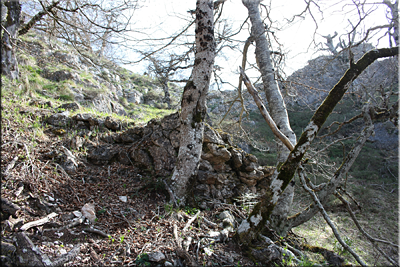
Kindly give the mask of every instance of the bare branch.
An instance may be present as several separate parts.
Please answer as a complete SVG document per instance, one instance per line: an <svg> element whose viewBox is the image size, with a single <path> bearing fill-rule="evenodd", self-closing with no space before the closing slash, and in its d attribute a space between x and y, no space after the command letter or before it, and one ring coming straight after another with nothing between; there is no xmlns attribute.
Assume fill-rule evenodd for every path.
<svg viewBox="0 0 400 267"><path fill-rule="evenodd" d="M292 143L290 141L278 128L273 120L269 114L269 113L263 104L261 99L258 93L249 80L243 69L239 66L243 81L251 95L253 96L253 98L257 105L262 115L276 137L281 140L290 151L292 151L294 147Z"/></svg>

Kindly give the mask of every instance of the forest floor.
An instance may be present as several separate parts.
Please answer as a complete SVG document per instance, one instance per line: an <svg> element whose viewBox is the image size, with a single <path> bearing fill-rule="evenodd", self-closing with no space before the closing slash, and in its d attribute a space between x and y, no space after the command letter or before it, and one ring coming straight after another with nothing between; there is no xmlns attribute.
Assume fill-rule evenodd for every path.
<svg viewBox="0 0 400 267"><path fill-rule="evenodd" d="M244 218L246 211L234 205L223 204L212 210L203 210L189 226L188 222L199 210L188 207L179 211L167 203L165 195L157 183L150 178L141 176L134 167L116 163L106 166L96 166L82 160L75 174L68 175L60 166L45 157L46 153L51 153L56 145L63 144L66 139L41 126L34 125L46 110L28 105L28 99L22 100L3 99L2 112L2 143L1 164L3 172L2 179L2 197L21 207L13 216L2 218L2 241L13 243L12 236L22 224L44 218L53 211L58 215L45 224L25 230L27 234L34 244L52 260L70 251L74 246L80 246L80 252L66 266L120 266L147 266L161 264L149 261L148 254L154 252L162 252L165 256L164 260L178 266L179 259L175 254L178 240L193 239L187 250L199 264L207 266L218 265L253 265L253 262L243 255L240 247L232 241L224 242L215 242L210 239L208 244L203 244L210 231L218 231L220 221L217 215L228 209L236 216ZM94 204L97 218L93 224L87 221L68 228L66 227L75 217L72 212L81 210L86 203ZM207 220L216 224L207 224L202 220ZM174 227L179 235L174 237ZM10 163L17 157L15 164ZM99 231L90 231L90 227Z"/></svg>
<svg viewBox="0 0 400 267"><path fill-rule="evenodd" d="M66 254L76 246L80 246L80 252L65 266L157 266L166 261L174 265L182 264L183 260L176 256L177 242L191 240L188 246L188 252L198 264L205 266L246 266L255 265L242 250L240 246L230 239L224 242L217 242L206 238L210 232L221 230L219 214L227 209L237 218L244 218L248 215L246 207L228 204L215 205L214 209L201 211L195 221L189 222L199 210L189 207L179 210L173 208L167 201L160 184L155 178L141 176L136 168L116 163L105 166L92 165L84 160L83 155L76 173L68 175L59 165L46 157L57 146L64 143L67 139L50 130L43 122L43 117L49 110L29 105L30 98L12 95L2 98L1 140L2 197L21 207L13 215L2 218L2 241L12 243L13 236L23 224L44 218L52 212L58 214L47 223L27 229L26 233L35 245L52 260ZM375 186L364 190L363 206L367 212L357 212L358 217L369 233L398 244L398 192L381 186ZM336 224L341 227L347 238L369 264L384 265L385 262L354 228L348 218L340 215L345 211L332 201L334 208L330 212ZM318 216L306 224L295 229L295 233L315 245L322 246L340 253L342 249L336 245L331 231L321 218ZM87 202L94 205L97 217L94 223L84 222L68 227L75 217L73 211L80 211ZM161 252L166 258L159 262L150 262L148 256L155 252ZM303 195L296 200L298 209L303 208L307 196ZM397 250L385 246L387 253L398 260ZM354 262L350 255L342 253L349 262ZM359 181L350 186L361 189ZM315 257L316 262L323 262L323 259Z"/></svg>

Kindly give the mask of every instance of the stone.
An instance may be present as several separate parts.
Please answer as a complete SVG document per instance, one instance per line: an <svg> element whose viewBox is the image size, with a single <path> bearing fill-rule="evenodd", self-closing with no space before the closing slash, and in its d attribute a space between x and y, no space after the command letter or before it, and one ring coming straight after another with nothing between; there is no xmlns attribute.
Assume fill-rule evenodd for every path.
<svg viewBox="0 0 400 267"><path fill-rule="evenodd" d="M243 160L242 153L236 149L231 149L230 151L232 156L233 164L234 168L238 170L242 165L243 164Z"/></svg>
<svg viewBox="0 0 400 267"><path fill-rule="evenodd" d="M78 103L74 102L70 102L72 103L66 103L61 105L56 109L63 109L75 111L76 110L80 110L81 108L81 107Z"/></svg>
<svg viewBox="0 0 400 267"><path fill-rule="evenodd" d="M132 89L128 91L124 91L125 96L128 102L128 103L141 104L143 101L143 94L136 90Z"/></svg>
<svg viewBox="0 0 400 267"><path fill-rule="evenodd" d="M96 215L95 208L94 204L90 203L86 203L82 208L82 215L86 218L92 223L95 223L96 219Z"/></svg>
<svg viewBox="0 0 400 267"><path fill-rule="evenodd" d="M77 159L76 158L72 153L71 151L66 148L62 146L61 148L63 152L63 153L60 159L61 159L60 166L61 164L62 168L69 174L72 174L76 172L76 168L78 167Z"/></svg>
<svg viewBox="0 0 400 267"><path fill-rule="evenodd" d="M80 150L82 148L85 141L84 138L81 137L77 135L76 135L72 137L70 141L70 148L73 150Z"/></svg>
<svg viewBox="0 0 400 267"><path fill-rule="evenodd" d="M64 111L64 112L51 115L49 118L47 118L46 122L52 125L60 127L66 127L70 122L69 116L69 112L68 111Z"/></svg>
<svg viewBox="0 0 400 267"><path fill-rule="evenodd" d="M255 162L250 162L245 168L245 169L247 172L251 172L258 168L258 164L254 163Z"/></svg>
<svg viewBox="0 0 400 267"><path fill-rule="evenodd" d="M116 131L120 129L120 124L109 116L105 118L104 125L109 129Z"/></svg>
<svg viewBox="0 0 400 267"><path fill-rule="evenodd" d="M228 172L232 170L230 166L226 164L217 164L213 166L214 170L217 172Z"/></svg>
<svg viewBox="0 0 400 267"><path fill-rule="evenodd" d="M251 255L255 258L257 262L261 262L264 264L270 263L272 261L277 261L281 260L281 254L275 244L271 244L266 248L251 248Z"/></svg>
<svg viewBox="0 0 400 267"><path fill-rule="evenodd" d="M43 73L44 78L46 78L53 81L59 82L65 80L71 80L76 79L76 77L77 75L65 70L61 70L53 72L50 72L45 70Z"/></svg>
<svg viewBox="0 0 400 267"><path fill-rule="evenodd" d="M248 186L251 187L251 186L255 186L257 183L257 181L252 179L248 179L242 176L239 176L239 179Z"/></svg>
<svg viewBox="0 0 400 267"><path fill-rule="evenodd" d="M217 174L212 172L199 170L198 173L198 180L200 183L207 184L215 184L215 183L217 179Z"/></svg>
<svg viewBox="0 0 400 267"><path fill-rule="evenodd" d="M243 172L239 172L240 177L245 177L243 178L249 179L260 180L264 178L264 173L258 169L252 171L247 173Z"/></svg>
<svg viewBox="0 0 400 267"><path fill-rule="evenodd" d="M207 160L213 165L224 163L230 159L231 155L231 154L226 148L222 146L218 146L217 144L211 143L207 143L208 152L203 151L201 157L202 159Z"/></svg>
<svg viewBox="0 0 400 267"><path fill-rule="evenodd" d="M126 116L127 115L127 111L126 113L125 109L120 103L116 102L110 102L111 109L111 113L115 113L122 116Z"/></svg>
<svg viewBox="0 0 400 267"><path fill-rule="evenodd" d="M235 218L229 210L228 210L221 212L219 215L219 217L222 221L223 228L232 228L228 230L230 230L234 228L235 226Z"/></svg>
<svg viewBox="0 0 400 267"><path fill-rule="evenodd" d="M156 251L158 252L154 252L148 253L149 261L154 262L160 262L166 259L166 256L160 251Z"/></svg>
<svg viewBox="0 0 400 267"><path fill-rule="evenodd" d="M118 151L108 146L99 146L89 150L87 157L88 160L93 163L99 165L107 164L108 163L115 158L118 153Z"/></svg>
<svg viewBox="0 0 400 267"><path fill-rule="evenodd" d="M210 171L210 172L214 170L211 164L207 160L201 159L200 158L199 170L206 171Z"/></svg>
<svg viewBox="0 0 400 267"><path fill-rule="evenodd" d="M222 145L224 145L224 142L221 137L216 131L212 130L212 128L207 124L205 124L204 129L204 133L203 142L206 143L212 143Z"/></svg>
<svg viewBox="0 0 400 267"><path fill-rule="evenodd" d="M200 184L196 186L195 190L195 194L201 196L205 197L209 197L210 195L210 189L208 185L206 184Z"/></svg>
<svg viewBox="0 0 400 267"><path fill-rule="evenodd" d="M126 203L127 201L127 196L120 196L118 197L120 201Z"/></svg>
<svg viewBox="0 0 400 267"><path fill-rule="evenodd" d="M130 153L130 157L134 163L137 163L139 167L147 169L149 169L153 168L153 161L146 150L142 149L133 149Z"/></svg>
<svg viewBox="0 0 400 267"><path fill-rule="evenodd" d="M153 158L154 170L157 172L171 171L174 169L176 161L177 155L174 149L169 141L163 137L160 136L160 137L156 139L152 139L154 145L148 148L149 155Z"/></svg>

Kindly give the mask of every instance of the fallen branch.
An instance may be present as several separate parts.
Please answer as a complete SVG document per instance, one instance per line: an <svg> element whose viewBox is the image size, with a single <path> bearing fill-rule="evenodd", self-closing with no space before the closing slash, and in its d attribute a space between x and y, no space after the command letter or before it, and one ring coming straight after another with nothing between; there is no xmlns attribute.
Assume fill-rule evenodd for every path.
<svg viewBox="0 0 400 267"><path fill-rule="evenodd" d="M199 217L209 226L212 228L218 228L218 225L215 223L210 221L206 218L203 216Z"/></svg>
<svg viewBox="0 0 400 267"><path fill-rule="evenodd" d="M376 243L378 242L393 246L398 248L399 246L398 245L385 240L378 239L374 238L367 233L361 226L358 221L353 212L351 209L349 202L343 198L340 194L336 192L335 195L337 197L342 201L349 213L354 222L359 230L372 244L389 262L395 266L399 266L398 263L385 253Z"/></svg>
<svg viewBox="0 0 400 267"><path fill-rule="evenodd" d="M173 229L173 233L177 246L177 247L182 248L181 242L181 238L179 238L177 230L177 226L178 225L174 224Z"/></svg>
<svg viewBox="0 0 400 267"><path fill-rule="evenodd" d="M97 234L106 238L110 237L109 236L109 235L98 229L92 228L88 228L84 229L85 232L89 232L92 233Z"/></svg>
<svg viewBox="0 0 400 267"><path fill-rule="evenodd" d="M46 231L60 231L66 229L71 228L83 223L85 221L85 217L83 216L78 219L73 220L70 224L67 225L59 228L45 229L43 230Z"/></svg>
<svg viewBox="0 0 400 267"><path fill-rule="evenodd" d="M21 232L22 231L25 231L33 227L42 225L50 221L50 219L54 218L54 217L58 216L58 214L53 212L54 213L51 213L44 218L34 221L27 223L20 227Z"/></svg>
<svg viewBox="0 0 400 267"><path fill-rule="evenodd" d="M320 201L315 193L307 186L304 175L304 170L302 166L299 166L298 171L298 172L303 188L310 194L314 201L320 212L323 216L328 225L330 226L335 236L338 241L343 247L345 249L350 253L361 266L365 267L367 266L360 258L357 253L356 253L344 242L329 216L326 212Z"/></svg>
<svg viewBox="0 0 400 267"><path fill-rule="evenodd" d="M200 214L200 210L188 221L183 229L183 232L187 231L187 229L196 219L199 215Z"/></svg>

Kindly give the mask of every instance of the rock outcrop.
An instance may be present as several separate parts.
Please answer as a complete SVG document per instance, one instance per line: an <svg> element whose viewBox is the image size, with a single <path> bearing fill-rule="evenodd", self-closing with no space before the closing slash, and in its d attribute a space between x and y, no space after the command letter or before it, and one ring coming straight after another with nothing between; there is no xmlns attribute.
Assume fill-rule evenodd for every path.
<svg viewBox="0 0 400 267"><path fill-rule="evenodd" d="M81 114L79 113L72 117L68 117L67 111L50 116L47 122L55 127L69 127L77 131L77 135L69 139L68 145L70 150L87 148L87 161L93 164L106 165L116 161L128 165L134 164L144 174L166 179L170 178L175 166L179 148L180 121L178 113L174 113L159 120L152 119L146 126L140 126L126 127L125 131L113 132L122 128L122 124L108 117L104 120L87 113ZM236 198L245 193L260 193L267 184L267 178L273 174L274 167L259 166L256 156L247 153L233 144L231 136L226 133L216 130L206 123L204 132L203 149L198 174L191 187L196 200L201 207L205 208L215 200L232 202ZM69 157L63 157L58 154L65 154L66 149L60 149L59 153L54 154L54 159L61 160ZM106 133L92 134L95 129L104 130L109 129ZM67 173L73 172L75 168L66 168ZM59 162L62 167L71 165L64 162Z"/></svg>

